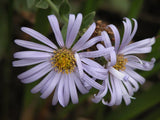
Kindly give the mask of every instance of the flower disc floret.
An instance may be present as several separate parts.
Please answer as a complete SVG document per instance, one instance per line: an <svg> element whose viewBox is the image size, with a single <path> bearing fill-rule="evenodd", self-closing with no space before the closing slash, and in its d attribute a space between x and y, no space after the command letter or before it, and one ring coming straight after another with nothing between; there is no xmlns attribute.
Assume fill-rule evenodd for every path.
<svg viewBox="0 0 160 120"><path fill-rule="evenodd" d="M59 72L68 73L66 74L73 72L76 66L76 60L74 56L74 53L72 51L65 48L61 48L63 49L59 49L55 51L54 50L54 55L51 59L52 66L56 68L55 69Z"/></svg>
<svg viewBox="0 0 160 120"><path fill-rule="evenodd" d="M124 71L126 68L125 66L128 61L126 57L125 59L124 56L120 54L121 55L117 55L117 61L115 65L113 66L115 69Z"/></svg>

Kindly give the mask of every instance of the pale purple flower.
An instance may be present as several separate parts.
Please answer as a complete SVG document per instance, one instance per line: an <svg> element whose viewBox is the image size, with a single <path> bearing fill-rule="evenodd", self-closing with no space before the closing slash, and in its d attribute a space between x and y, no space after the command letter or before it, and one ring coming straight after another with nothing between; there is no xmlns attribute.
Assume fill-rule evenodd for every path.
<svg viewBox="0 0 160 120"><path fill-rule="evenodd" d="M148 62L143 60L132 54L138 54L147 53L151 52L152 46L155 42L155 38L148 38L134 43L130 43L134 36L137 30L137 22L135 19L131 19L134 21L134 26L132 30L132 25L130 20L128 18L124 18L125 20L124 22L123 20L124 27L124 31L122 39L122 41L120 41L120 36L117 28L113 25L112 24L107 27L111 28L114 34L115 42L113 46L115 47L116 56L118 56L115 58L113 57L112 63L108 57L109 56L104 56L105 58L108 62L109 63L104 66L108 69L108 73L106 75L106 80L105 78L102 85L106 88L104 90L100 90L98 94L93 98L93 102L98 102L102 99L102 103L109 106L122 104L121 103L123 98L123 101L124 99L126 105L130 104L131 102L131 98L135 99L134 98L133 95L139 88L139 84L143 84L145 82L145 78L144 78L136 72L133 70L137 69L147 71L151 70L154 66L155 58L152 58L150 62ZM102 31L102 37L105 46L101 45L102 44L97 45L98 50L102 50L105 48L111 47L112 43L110 39L108 34L104 31L103 33ZM111 96L110 100L105 101L104 97L108 94Z"/></svg>
<svg viewBox="0 0 160 120"><path fill-rule="evenodd" d="M90 86L100 90L105 88L90 77L93 76L96 78L102 78L105 76L101 75L101 71L105 71L105 69L97 63L88 58L93 58L98 57L112 53L114 51L112 47L102 50L86 52L81 51L90 47L100 40L100 37L96 37L88 40L91 36L94 31L96 26L95 23L92 24L79 40L75 43L74 42L76 38L80 28L82 20L82 14L78 14L77 17L70 13L69 19L66 38L65 43L62 36L57 18L53 15L48 16L49 21L52 29L54 33L58 46L57 46L46 37L34 30L26 27L22 27L22 31L28 34L39 41L43 43L43 44L36 43L23 40L15 40L15 43L20 46L31 49L37 51L26 51L16 52L13 57L21 60L13 61L13 66L18 67L33 65L36 65L25 72L21 73L18 77L24 83L30 83L35 81L43 77L39 84L34 87L31 91L33 93L42 92L41 98L47 98L54 91L54 95L52 101L52 105L56 105L58 101L64 108L69 102L70 97L73 104L78 103L78 96L77 89L83 94L88 93Z"/></svg>

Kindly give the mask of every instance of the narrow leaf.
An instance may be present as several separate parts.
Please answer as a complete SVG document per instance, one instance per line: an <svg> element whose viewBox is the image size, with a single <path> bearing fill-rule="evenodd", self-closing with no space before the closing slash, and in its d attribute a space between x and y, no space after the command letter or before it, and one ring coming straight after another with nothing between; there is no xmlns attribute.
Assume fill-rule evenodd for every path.
<svg viewBox="0 0 160 120"><path fill-rule="evenodd" d="M61 4L59 9L59 13L61 16L65 16L65 15L69 14L70 10L70 6L68 2L68 0L64 0Z"/></svg>
<svg viewBox="0 0 160 120"><path fill-rule="evenodd" d="M60 5L61 4L63 0L52 0L53 3L57 5Z"/></svg>
<svg viewBox="0 0 160 120"><path fill-rule="evenodd" d="M62 29L62 35L65 43L67 31L67 25L69 24L65 24Z"/></svg>
<svg viewBox="0 0 160 120"><path fill-rule="evenodd" d="M83 19L82 25L81 26L81 30L88 27L93 21L93 20L95 16L95 11L92 12L86 15Z"/></svg>
<svg viewBox="0 0 160 120"><path fill-rule="evenodd" d="M40 0L36 5L37 8L47 9L48 7L48 3L44 0Z"/></svg>

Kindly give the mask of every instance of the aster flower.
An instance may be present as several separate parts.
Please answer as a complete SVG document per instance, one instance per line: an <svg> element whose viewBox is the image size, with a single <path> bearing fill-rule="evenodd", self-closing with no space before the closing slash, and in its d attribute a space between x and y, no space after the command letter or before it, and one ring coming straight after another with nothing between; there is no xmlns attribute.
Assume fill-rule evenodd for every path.
<svg viewBox="0 0 160 120"><path fill-rule="evenodd" d="M98 83L93 79L91 77L92 75L96 78L101 75L101 70L104 71L103 67L89 58L99 57L100 56L110 54L110 52L113 52L113 47L103 50L84 52L81 51L90 47L100 40L100 37L95 37L88 41L88 40L94 31L96 26L95 23L92 24L79 40L75 43L74 42L76 38L80 28L82 20L82 14L78 14L76 18L74 14L70 14L69 18L66 39L64 43L57 18L53 15L48 16L49 21L52 29L54 33L56 41L59 46L57 46L46 37L34 30L30 28L24 27L23 26L21 30L39 41L43 43L43 44L36 43L22 40L15 39L15 43L20 46L31 49L37 51L26 51L16 52L13 57L21 60L13 61L13 66L18 67L33 65L35 66L17 76L24 83L30 83L42 78L39 84L38 84L30 91L33 93L42 92L41 98L47 98L54 90L54 95L52 101L52 105L56 105L58 101L64 108L69 102L70 97L73 104L78 103L78 96L77 89L83 94L87 94L89 90L87 86L96 88L97 89L102 90L103 86ZM98 72L97 73L96 68L98 68ZM93 67L95 70L94 72Z"/></svg>
<svg viewBox="0 0 160 120"><path fill-rule="evenodd" d="M151 70L154 66L155 58L152 58L150 62L148 62L143 60L132 54L138 54L147 53L151 52L152 47L151 47L155 42L155 38L148 38L134 43L130 43L134 36L137 30L137 22L135 19L131 19L134 21L134 26L132 31L132 25L131 21L127 18L123 18L126 19L123 21L124 29L124 33L122 39L122 41L120 41L120 36L118 31L116 27L112 24L107 27L111 28L114 34L115 41L110 40L108 33L104 31L104 32L100 33L102 34L102 38L104 42L104 46L100 44L96 45L99 50L103 50L104 48L111 47L113 43L114 42L115 51L117 56L115 59L114 56L112 62L111 62L107 55L103 57L109 62L104 66L108 69L108 73L106 75L106 80L105 78L102 85L106 88L104 90L100 90L98 94L93 98L93 102L98 102L102 99L102 103L109 106L122 104L121 103L123 98L124 100L126 105L130 104L131 102L131 98L135 99L134 98L133 95L139 88L139 84L143 84L145 82L145 78L144 78L136 72L133 70L137 69L147 71ZM107 95L111 96L110 100L105 101L104 99Z"/></svg>

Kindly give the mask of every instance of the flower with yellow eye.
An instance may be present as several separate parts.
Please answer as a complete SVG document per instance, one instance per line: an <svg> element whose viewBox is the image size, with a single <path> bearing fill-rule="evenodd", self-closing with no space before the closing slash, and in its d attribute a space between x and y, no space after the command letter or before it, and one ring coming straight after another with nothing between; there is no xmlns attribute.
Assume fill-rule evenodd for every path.
<svg viewBox="0 0 160 120"><path fill-rule="evenodd" d="M82 21L82 14L78 14L77 17L70 13L68 23L66 39L65 43L62 36L57 18L53 15L49 15L48 18L56 39L58 46L57 46L46 37L34 30L26 27L22 27L22 31L23 31L33 37L39 41L43 43L43 44L36 43L23 40L15 40L15 43L20 46L31 49L37 51L26 51L16 52L13 57L21 60L13 61L13 66L18 67L33 65L35 65L34 67L18 75L18 78L24 83L30 83L35 81L43 77L40 83L35 86L31 91L33 93L42 92L41 98L47 98L54 91L54 95L52 101L52 105L56 105L58 101L64 107L68 105L70 97L73 104L78 103L78 96L77 89L83 94L88 93L88 89L87 86L95 88L101 90L105 88L97 82L90 77L94 76L96 78L102 78L105 76L100 73L106 71L101 65L89 58L93 58L98 57L105 55L110 54L114 51L113 47L108 48L104 50L91 51L87 52L82 51L90 47L96 43L96 42L101 40L100 36L95 37L89 40L94 31L96 26L95 23L91 24L87 31L81 36L77 42L74 42L76 38L80 28Z"/></svg>
<svg viewBox="0 0 160 120"><path fill-rule="evenodd" d="M134 43L130 43L134 36L137 30L137 22L135 19L131 19L134 21L134 27L132 31L132 25L131 21L127 18L123 18L126 20L124 22L123 20L124 28L124 33L122 39L122 41L120 41L120 36L118 31L116 27L112 24L107 27L111 28L114 34L114 40L116 40L112 42L107 32L105 32L105 31L101 33L103 41L104 41L104 46L100 44L96 45L99 50L102 50L112 46L113 42L114 44L115 51L117 57L112 57L112 63L110 59L106 54L104 57L108 63L104 66L108 69L108 73L105 75L108 77L106 77L103 82L103 86L106 88L104 90L100 90L98 94L93 99L93 101L97 103L101 100L102 100L103 104L111 106L113 105L117 105L121 104L123 98L127 106L130 102L131 104L131 99L135 91L136 92L139 88L139 87L138 83L142 84L145 82L145 78L144 78L136 72L133 70L137 69L147 71L151 70L154 66L155 58L152 58L150 62L148 62L143 60L132 54L138 54L147 53L151 52L152 46L155 42L155 38L148 38ZM109 100L105 101L104 97L108 95L112 96L111 97L109 102Z"/></svg>

